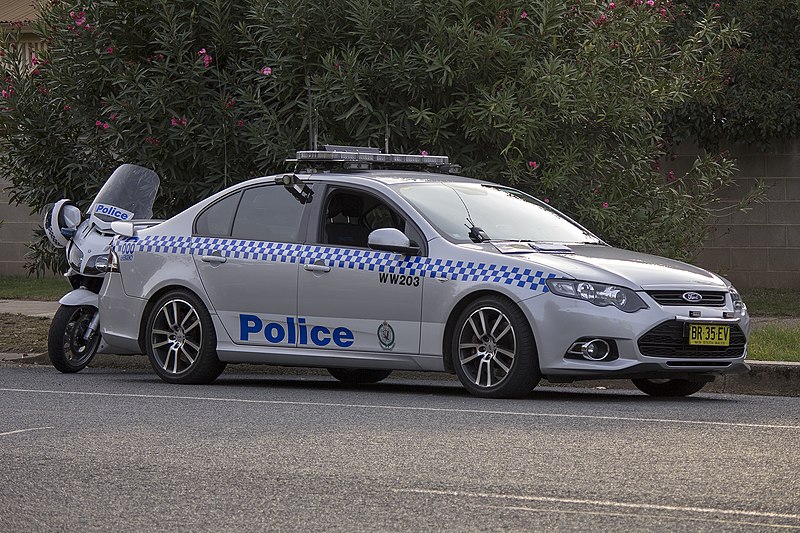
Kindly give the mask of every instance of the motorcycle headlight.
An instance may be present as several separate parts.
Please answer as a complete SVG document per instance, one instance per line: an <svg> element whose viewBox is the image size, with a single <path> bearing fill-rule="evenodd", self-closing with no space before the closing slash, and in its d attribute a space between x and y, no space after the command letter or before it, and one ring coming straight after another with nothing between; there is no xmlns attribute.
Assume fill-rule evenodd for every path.
<svg viewBox="0 0 800 533"><path fill-rule="evenodd" d="M85 266L83 273L87 275L96 275L105 273L105 269L107 265L107 254L102 254L90 257Z"/></svg>
<svg viewBox="0 0 800 533"><path fill-rule="evenodd" d="M546 283L550 291L560 296L584 300L601 307L613 306L625 312L632 313L648 307L644 301L633 290L623 287L592 282L560 279L548 279Z"/></svg>

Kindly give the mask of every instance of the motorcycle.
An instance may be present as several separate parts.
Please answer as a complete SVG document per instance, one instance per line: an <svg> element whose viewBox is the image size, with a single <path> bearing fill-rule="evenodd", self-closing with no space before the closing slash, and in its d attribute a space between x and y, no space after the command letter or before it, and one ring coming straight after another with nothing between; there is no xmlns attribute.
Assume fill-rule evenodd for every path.
<svg viewBox="0 0 800 533"><path fill-rule="evenodd" d="M152 170L131 164L123 164L114 171L100 190L85 214L68 199L59 200L45 213L43 227L50 242L56 247L65 249L69 268L65 274L73 290L59 300L60 306L54 316L48 335L48 355L54 367L63 373L75 373L85 368L102 348L102 336L99 332L99 295L108 264L108 256L115 234L110 227L113 221L151 222L153 204L160 184L159 176Z"/></svg>

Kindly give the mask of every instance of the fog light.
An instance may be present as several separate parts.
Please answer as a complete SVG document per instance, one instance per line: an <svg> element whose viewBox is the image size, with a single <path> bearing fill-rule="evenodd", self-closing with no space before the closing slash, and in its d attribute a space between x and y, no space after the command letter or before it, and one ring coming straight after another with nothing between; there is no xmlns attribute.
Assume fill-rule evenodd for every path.
<svg viewBox="0 0 800 533"><path fill-rule="evenodd" d="M584 343L581 349L582 355L586 358L595 361L601 361L607 357L611 352L609 344L605 341L601 339L595 339Z"/></svg>

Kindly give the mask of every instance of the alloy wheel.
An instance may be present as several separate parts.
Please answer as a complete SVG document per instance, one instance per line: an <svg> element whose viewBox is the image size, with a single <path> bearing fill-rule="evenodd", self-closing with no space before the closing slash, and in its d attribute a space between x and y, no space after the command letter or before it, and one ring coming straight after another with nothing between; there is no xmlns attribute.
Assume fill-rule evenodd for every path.
<svg viewBox="0 0 800 533"><path fill-rule="evenodd" d="M503 382L509 375L517 353L517 342L514 328L508 316L496 308L487 306L476 309L464 322L459 335L458 348L459 362L467 378L478 387L487 388L496 386Z"/></svg>

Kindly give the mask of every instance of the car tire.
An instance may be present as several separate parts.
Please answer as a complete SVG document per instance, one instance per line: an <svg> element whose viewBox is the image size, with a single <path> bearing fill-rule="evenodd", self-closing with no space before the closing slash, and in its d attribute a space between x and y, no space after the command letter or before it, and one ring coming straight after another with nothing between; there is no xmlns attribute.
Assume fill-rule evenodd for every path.
<svg viewBox="0 0 800 533"><path fill-rule="evenodd" d="M525 315L513 302L499 295L479 297L467 306L459 315L451 339L451 350L453 366L462 385L474 396L492 398L517 398L527 396L540 381L541 376L535 340L529 323Z"/></svg>
<svg viewBox="0 0 800 533"><path fill-rule="evenodd" d="M174 290L159 298L153 306L146 323L145 344L150 363L157 375L166 382L180 384L205 384L214 381L227 366L218 359L216 348L216 336L211 316L202 301L194 294L186 290Z"/></svg>
<svg viewBox="0 0 800 533"><path fill-rule="evenodd" d="M701 390L706 384L706 382L691 381L682 379L633 379L633 384L641 391L651 396L658 397L682 397L691 395Z"/></svg>
<svg viewBox="0 0 800 533"><path fill-rule="evenodd" d="M349 384L367 384L380 382L391 374L393 370L377 369L365 369L343 368L328 368L327 371L335 378L341 382Z"/></svg>

